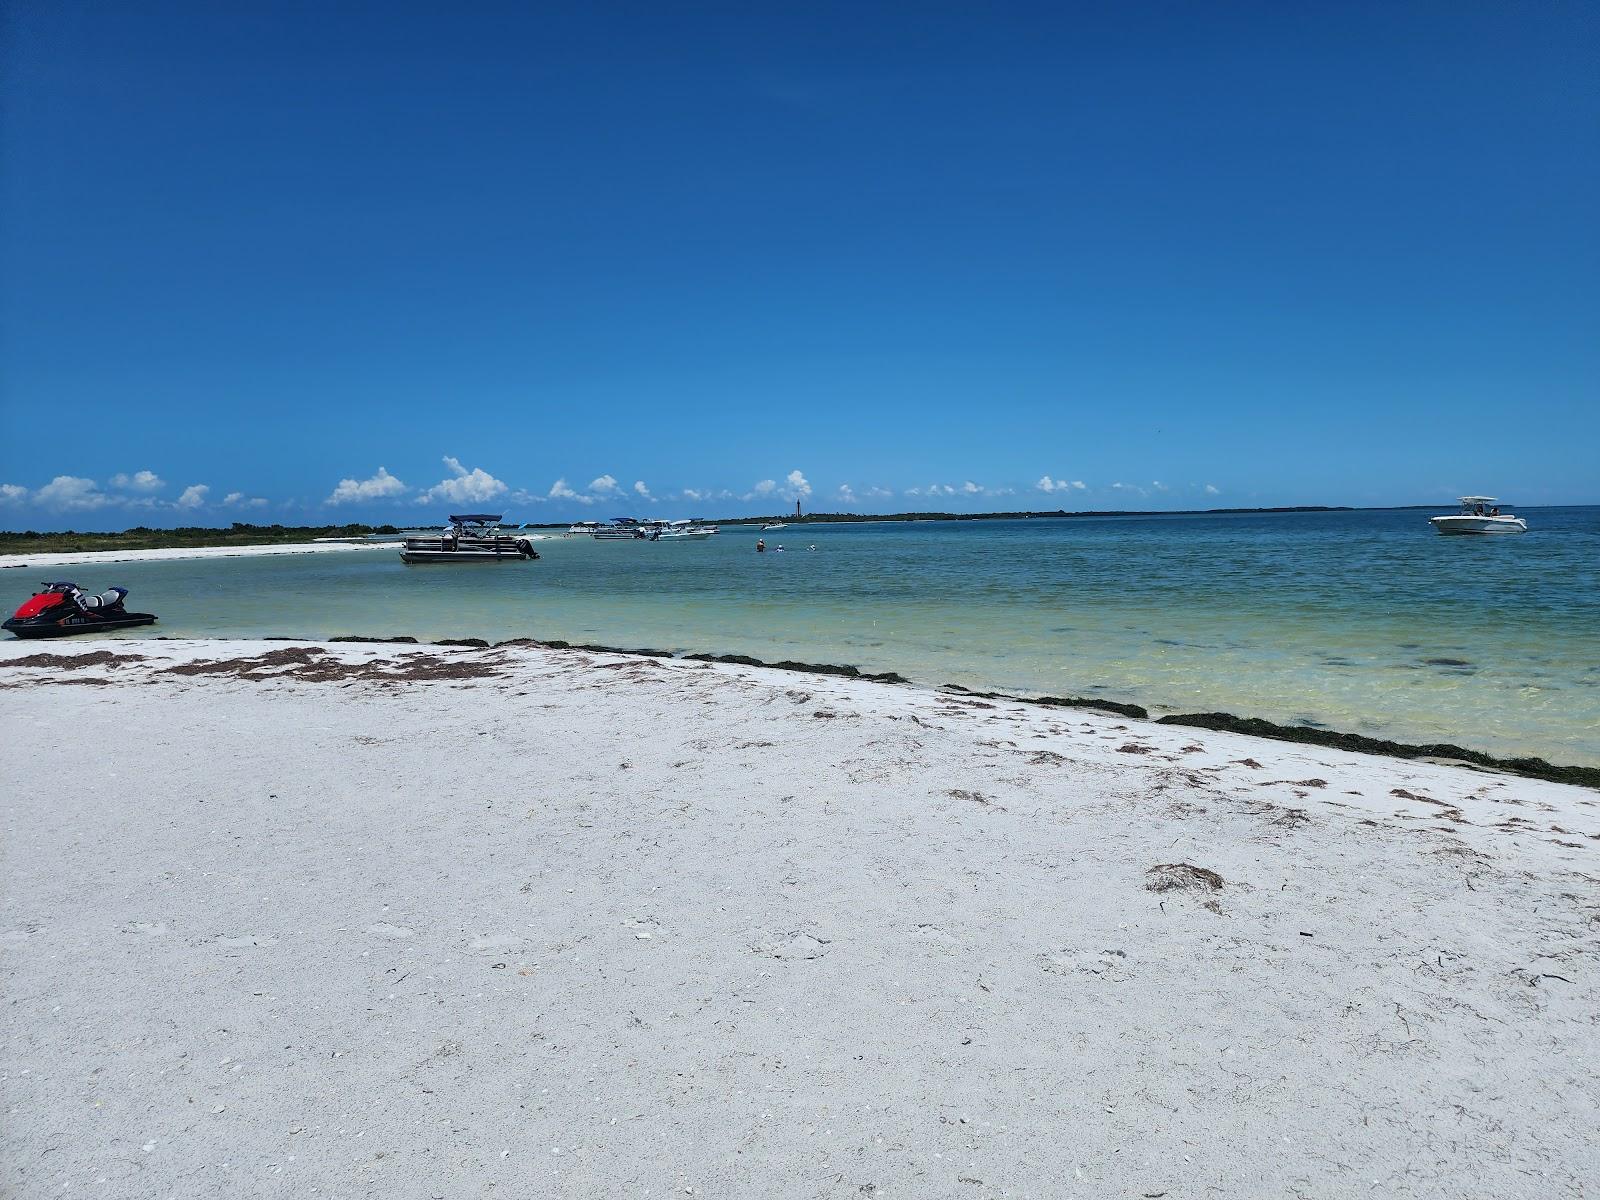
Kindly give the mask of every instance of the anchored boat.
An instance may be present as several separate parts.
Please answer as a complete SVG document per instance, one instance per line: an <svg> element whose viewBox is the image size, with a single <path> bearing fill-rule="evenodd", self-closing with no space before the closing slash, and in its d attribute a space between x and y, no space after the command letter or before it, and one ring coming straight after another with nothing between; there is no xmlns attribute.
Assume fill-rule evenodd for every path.
<svg viewBox="0 0 1600 1200"><path fill-rule="evenodd" d="M665 523L654 540L704 539L720 533L719 527L688 520L676 520Z"/></svg>
<svg viewBox="0 0 1600 1200"><path fill-rule="evenodd" d="M1479 496L1459 497L1460 511L1456 514L1431 517L1429 522L1439 534L1476 534L1525 533L1528 527L1526 520L1510 514L1501 514L1495 497Z"/></svg>
<svg viewBox="0 0 1600 1200"><path fill-rule="evenodd" d="M401 560L409 564L487 562L536 560L540 557L529 538L513 536L501 531L501 514L462 514L449 516L449 527L439 536L407 537L400 552Z"/></svg>
<svg viewBox="0 0 1600 1200"><path fill-rule="evenodd" d="M623 517L613 519L611 524L598 526L592 533L594 540L646 540L647 536L645 529L637 519Z"/></svg>

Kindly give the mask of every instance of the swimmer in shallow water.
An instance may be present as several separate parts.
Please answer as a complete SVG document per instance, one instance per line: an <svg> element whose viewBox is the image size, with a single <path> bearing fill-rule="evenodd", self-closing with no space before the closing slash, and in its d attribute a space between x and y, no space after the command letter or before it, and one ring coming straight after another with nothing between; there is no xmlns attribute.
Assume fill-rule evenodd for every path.
<svg viewBox="0 0 1600 1200"><path fill-rule="evenodd" d="M756 552L761 553L766 551L764 539L758 538L758 542L756 544Z"/></svg>

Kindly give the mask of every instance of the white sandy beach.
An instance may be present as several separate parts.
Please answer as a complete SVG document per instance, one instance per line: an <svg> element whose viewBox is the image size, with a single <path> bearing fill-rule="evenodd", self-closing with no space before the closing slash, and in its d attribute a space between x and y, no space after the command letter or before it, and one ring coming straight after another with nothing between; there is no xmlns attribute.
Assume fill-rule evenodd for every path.
<svg viewBox="0 0 1600 1200"><path fill-rule="evenodd" d="M357 550L397 549L395 542L339 542L286 543L242 546L183 547L136 550L122 550L0 555L0 568L45 568L106 563L141 562L315 554Z"/></svg>
<svg viewBox="0 0 1600 1200"><path fill-rule="evenodd" d="M4 1195L236 1196L1581 1197L1600 1179L1599 793L1520 778L856 680L578 651L130 640L0 647L4 863Z"/></svg>

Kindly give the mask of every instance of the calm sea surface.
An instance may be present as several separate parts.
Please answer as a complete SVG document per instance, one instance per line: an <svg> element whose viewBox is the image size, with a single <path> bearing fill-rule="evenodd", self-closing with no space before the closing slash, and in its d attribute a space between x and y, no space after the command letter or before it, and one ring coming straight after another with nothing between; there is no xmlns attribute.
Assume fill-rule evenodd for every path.
<svg viewBox="0 0 1600 1200"><path fill-rule="evenodd" d="M763 536L786 552L755 555L756 530L731 526L712 540L646 543L559 539L541 543L538 563L408 567L390 550L290 557L115 565L65 570L86 587L128 586L136 608L158 612L165 635L268 635L411 634L420 638L529 636L684 651L734 652L898 671L914 680L1024 693L1105 696L1168 711L1218 710L1409 740L1446 740L1500 754L1533 753L1561 762L1600 765L1600 507L1523 510L1533 529L1524 536L1443 538L1432 533L1421 511L796 526ZM23 572L6 571L13 602L25 596Z"/></svg>

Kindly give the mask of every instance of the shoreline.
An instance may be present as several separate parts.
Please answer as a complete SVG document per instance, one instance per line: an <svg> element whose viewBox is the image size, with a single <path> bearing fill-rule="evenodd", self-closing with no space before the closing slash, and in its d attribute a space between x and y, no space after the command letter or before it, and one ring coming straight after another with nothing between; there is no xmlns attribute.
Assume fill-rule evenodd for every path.
<svg viewBox="0 0 1600 1200"><path fill-rule="evenodd" d="M104 563L151 562L182 560L312 554L371 549L395 549L395 542L313 542L309 543L265 543L256 545L180 547L128 550L113 550L0 555L0 569L38 568L77 565L89 566Z"/></svg>
<svg viewBox="0 0 1600 1200"><path fill-rule="evenodd" d="M119 639L7 647L0 657L0 765L16 786L4 812L8 865L0 890L5 990L0 1190L22 1194L433 1194L887 1196L1345 1194L1582 1196L1600 1166L1586 1116L1600 1100L1594 886L1600 807L1594 792L1556 783L854 676L533 644Z"/></svg>
<svg viewBox="0 0 1600 1200"><path fill-rule="evenodd" d="M157 636L93 639L96 644L132 642L290 642L315 645L356 644L433 646L487 649L522 646L696 662L718 663L885 683L985 700L999 700L1039 707L1095 710L1155 724L1235 733L1266 740L1330 748L1378 757L1433 762L1600 790L1600 767L1557 763L1533 755L1499 756L1453 743L1415 743L1215 711L1153 715L1144 705L1097 697L1030 696L975 689L952 683L932 683L910 678L895 671L869 672L847 664L806 663L793 660L766 661L749 655L675 651L523 637L495 641L479 638L453 638L423 641L413 636L342 635L322 638L269 635L253 638L207 637L170 637ZM74 639L11 640L0 648L24 644L40 647Z"/></svg>

